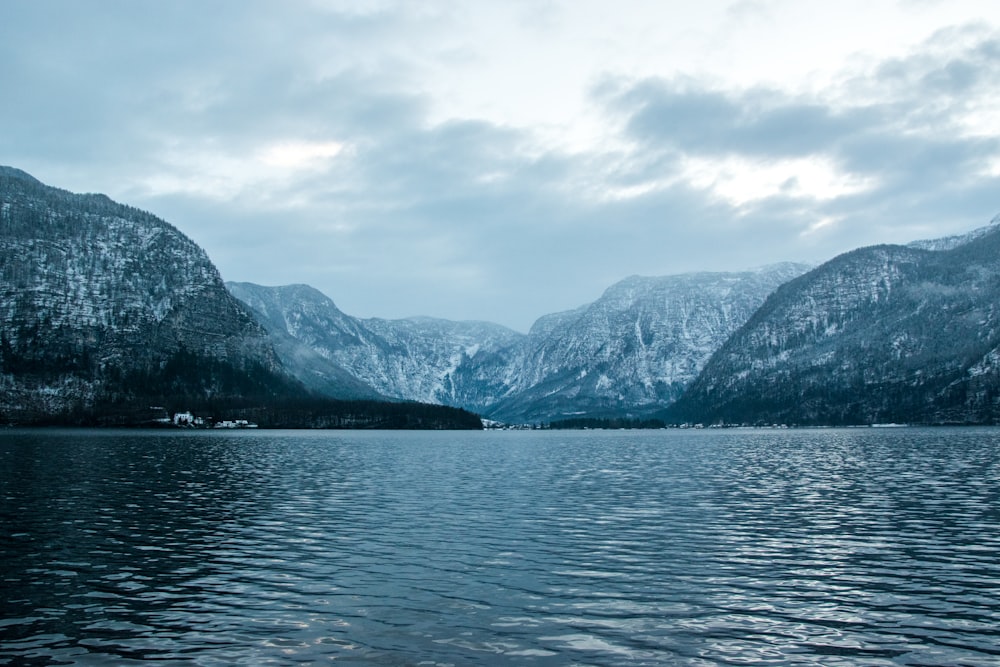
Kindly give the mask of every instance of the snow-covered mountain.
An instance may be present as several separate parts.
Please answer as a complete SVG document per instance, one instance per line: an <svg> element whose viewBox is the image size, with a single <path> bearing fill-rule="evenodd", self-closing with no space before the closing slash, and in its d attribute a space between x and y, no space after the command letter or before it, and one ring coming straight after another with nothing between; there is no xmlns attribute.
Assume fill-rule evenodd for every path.
<svg viewBox="0 0 1000 667"><path fill-rule="evenodd" d="M594 303L540 318L526 336L492 323L413 318L401 320L358 319L342 313L329 298L308 286L262 287L247 283L224 284L203 250L165 221L99 195L79 195L47 186L15 168L0 167L0 422L110 423L155 405L264 405L273 423L445 426L475 421L472 415L435 406L411 410L403 403L373 412L359 403L316 421L314 412L332 409L325 397L419 401L466 408L503 421L532 422L579 416L645 416L660 412L675 421L726 422L864 423L882 421L985 423L1000 420L1000 223L961 236L900 246L878 246L849 252L811 271L802 265L783 264L741 273L696 273L655 278L631 277L611 286Z"/></svg>
<svg viewBox="0 0 1000 667"><path fill-rule="evenodd" d="M265 287L248 283L227 283L231 293L254 310L280 343L277 348L287 366L307 385L333 395L374 395L480 409L484 406L469 400L455 386L452 376L471 356L491 353L514 344L524 335L496 324L481 322L458 322L429 318L413 318L398 320L352 318L340 311L331 299L309 286ZM298 346L286 343L291 338Z"/></svg>
<svg viewBox="0 0 1000 667"><path fill-rule="evenodd" d="M280 365L266 334L247 309L227 292L217 271L202 249L172 226L150 214L114 202L102 195L74 194L45 185L20 170L0 166L0 416L7 420L29 421L63 415L69 422L89 419L110 404L125 412L135 403L147 407L163 394L231 397L257 392L267 396L294 381L280 374ZM162 383L165 367L182 369Z"/></svg>
<svg viewBox="0 0 1000 667"><path fill-rule="evenodd" d="M382 394L369 383L355 376L335 359L335 351L368 345L373 337L357 320L341 312L330 299L306 284L270 288L247 283L230 283L226 284L231 294L250 307L260 321L270 333L273 344L284 364L305 386L324 395L340 399L379 398Z"/></svg>
<svg viewBox="0 0 1000 667"><path fill-rule="evenodd" d="M488 413L501 420L532 421L581 415L641 415L673 402L696 376L714 351L753 314L775 288L805 271L808 266L788 263L740 273L695 273L662 277L630 277L608 288L597 301L576 310L541 318L499 371L507 387Z"/></svg>
<svg viewBox="0 0 1000 667"><path fill-rule="evenodd" d="M978 228L964 234L955 235L933 239L915 241L907 244L907 247L929 250L943 251L952 249L975 240L993 232L1000 226L1000 214L992 219L988 225Z"/></svg>
<svg viewBox="0 0 1000 667"><path fill-rule="evenodd" d="M415 400L424 400L473 409L480 409L484 406L477 396L476 388L462 384L460 370L468 364L471 358L489 357L515 344L523 338L522 334L497 324L478 321L453 321L435 318L418 317L397 320L367 319L362 322L389 344L391 364L375 369L389 386ZM365 357L355 359L355 364L364 365ZM371 372L365 377L375 377Z"/></svg>
<svg viewBox="0 0 1000 667"><path fill-rule="evenodd" d="M778 289L754 315L712 358L702 373L668 415L676 421L743 423L854 424L885 422L936 423L994 423L1000 419L1000 226L994 225L984 233L973 234L961 245L940 245L948 250L925 250L917 247L881 246L859 249L838 257Z"/></svg>
<svg viewBox="0 0 1000 667"><path fill-rule="evenodd" d="M702 273L656 278L631 277L611 287L596 302L569 312L548 315L538 320L526 336L495 324L418 318L394 320L352 318L339 311L331 300L307 286L263 287L245 283L229 283L232 293L253 308L276 336L294 338L309 351L296 353L283 344L276 344L286 364L308 385L317 374L332 378L335 373L346 374L380 394L397 398L437 402L472 409L490 417L510 421L541 421L572 415L643 414L671 403L696 376L711 354L742 324L777 286L807 270L805 265L782 264L742 273ZM303 359L310 354L319 355L331 365L298 365L292 357Z"/></svg>

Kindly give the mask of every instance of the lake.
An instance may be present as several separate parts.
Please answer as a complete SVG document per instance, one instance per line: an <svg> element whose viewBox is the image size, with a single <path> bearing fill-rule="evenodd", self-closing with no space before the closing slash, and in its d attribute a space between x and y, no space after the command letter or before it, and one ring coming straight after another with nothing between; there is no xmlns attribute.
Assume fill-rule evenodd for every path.
<svg viewBox="0 0 1000 667"><path fill-rule="evenodd" d="M578 665L1000 665L1000 429L934 429L448 432L0 430L0 605L0 665L119 664L153 660L166 664Z"/></svg>

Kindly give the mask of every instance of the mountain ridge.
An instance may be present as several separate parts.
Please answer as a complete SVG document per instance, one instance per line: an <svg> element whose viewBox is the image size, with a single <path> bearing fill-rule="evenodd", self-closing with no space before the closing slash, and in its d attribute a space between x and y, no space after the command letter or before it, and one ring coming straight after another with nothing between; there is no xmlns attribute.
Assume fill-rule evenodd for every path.
<svg viewBox="0 0 1000 667"><path fill-rule="evenodd" d="M288 373L272 343L273 338L248 307L231 295L204 250L174 226L148 212L115 202L103 195L77 194L46 185L19 169L0 167L0 424L129 425L159 423L165 413L192 410L205 414L250 414L273 425L417 428L482 427L477 417L451 408L365 401L335 404L314 394Z"/></svg>
<svg viewBox="0 0 1000 667"><path fill-rule="evenodd" d="M1000 227L995 227L947 250L928 250L917 247L886 245L872 246L845 253L779 288L741 329L718 350L685 396L665 412L670 420L715 423L863 424L885 422L928 423L995 423L1000 417L1000 352Z"/></svg>
<svg viewBox="0 0 1000 667"><path fill-rule="evenodd" d="M246 283L228 283L229 290L264 317L278 336L291 336L381 395L412 400L428 400L470 409L504 421L545 421L582 412L595 415L646 413L676 398L715 348L751 313L774 287L807 268L805 264L783 263L744 272L705 272L657 277L631 276L607 288L597 300L576 309L539 317L526 335L489 322L460 322L424 317L389 320L380 318L358 319L343 314L328 297L310 287L309 293L285 287L264 287ZM672 303L681 328L672 328L664 315ZM699 318L696 335L688 331L689 317ZM323 322L318 311L336 314ZM307 383L305 368L295 374Z"/></svg>
<svg viewBox="0 0 1000 667"><path fill-rule="evenodd" d="M331 299L314 288L290 290L286 286L266 287L249 283L230 282L227 286L231 292L261 315L276 335L290 337L326 360L325 372L342 374L376 394L397 399L442 402L454 394L446 377L464 356L494 349L522 335L498 324L475 321L458 322L421 316L394 320L379 318L360 319L344 314ZM304 377L310 370L293 364L299 377ZM471 407L456 400L456 407Z"/></svg>
<svg viewBox="0 0 1000 667"><path fill-rule="evenodd" d="M328 296L305 284L265 287L248 283L225 283L204 250L167 221L99 194L76 194L46 185L20 169L0 166L0 421L77 423L165 402L210 405L309 399L313 408L287 408L285 423L321 409L318 397L369 404L389 400L450 406L507 422L534 423L571 417L632 418L666 415L674 422L844 424L896 421L923 423L996 423L1000 416L1000 216L967 234L907 244L861 247L814 267L786 262L741 272L698 272L669 276L629 276L607 287L596 300L577 308L539 317L525 335L494 323L415 316L403 319L355 318L342 312ZM442 423L428 413L409 422L405 406L391 409L393 423Z"/></svg>
<svg viewBox="0 0 1000 667"><path fill-rule="evenodd" d="M268 386L289 388L296 382L281 374L278 360L268 342L267 335L242 304L228 294L218 272L203 250L175 227L153 215L113 201L103 195L77 194L48 186L20 170L8 168L0 172L0 259L0 327L2 334L3 397L0 412L29 419L32 414L91 412L97 404L139 400L148 393L140 378L154 376L173 359L183 358L197 364L182 393L197 392L196 385L220 397L246 391L270 393Z"/></svg>

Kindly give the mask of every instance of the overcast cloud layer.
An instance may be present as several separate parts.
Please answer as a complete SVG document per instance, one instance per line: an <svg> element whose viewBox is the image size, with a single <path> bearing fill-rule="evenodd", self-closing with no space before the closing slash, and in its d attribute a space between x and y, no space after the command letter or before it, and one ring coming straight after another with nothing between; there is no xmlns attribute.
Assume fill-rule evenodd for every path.
<svg viewBox="0 0 1000 667"><path fill-rule="evenodd" d="M783 260L819 262L857 246L955 234L986 224L1000 211L1000 22L993 2L915 0L824 3L787 0L689 2L282 1L5 0L0 9L0 163L22 168L45 182L75 191L101 192L166 218L204 247L227 279L271 284L308 283L324 291L351 315L393 317L421 314L458 319L486 319L525 331L536 317L594 300L610 284L631 274L662 275L697 270L737 270Z"/></svg>

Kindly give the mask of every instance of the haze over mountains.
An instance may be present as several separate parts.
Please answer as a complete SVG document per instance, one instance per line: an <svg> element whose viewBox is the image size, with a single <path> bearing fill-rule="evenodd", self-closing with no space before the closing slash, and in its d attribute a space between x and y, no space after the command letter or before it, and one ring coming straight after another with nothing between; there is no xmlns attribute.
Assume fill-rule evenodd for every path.
<svg viewBox="0 0 1000 667"><path fill-rule="evenodd" d="M536 423L574 417L644 417L657 414L673 422L846 424L897 421L920 423L994 423L1000 417L1000 227L996 224L962 237L855 250L815 268L788 263L737 273L697 273L653 278L633 276L610 286L598 299L575 310L543 316L526 335L492 323L416 318L400 320L358 319L341 312L330 298L307 286L264 287L248 283L224 283L203 251L166 222L98 195L76 195L45 186L23 172L0 167L0 327L0 421L18 421L28 416L82 414L96 406L122 406L169 400L208 403L282 401L291 396L362 400L416 401L464 408L503 422Z"/></svg>

